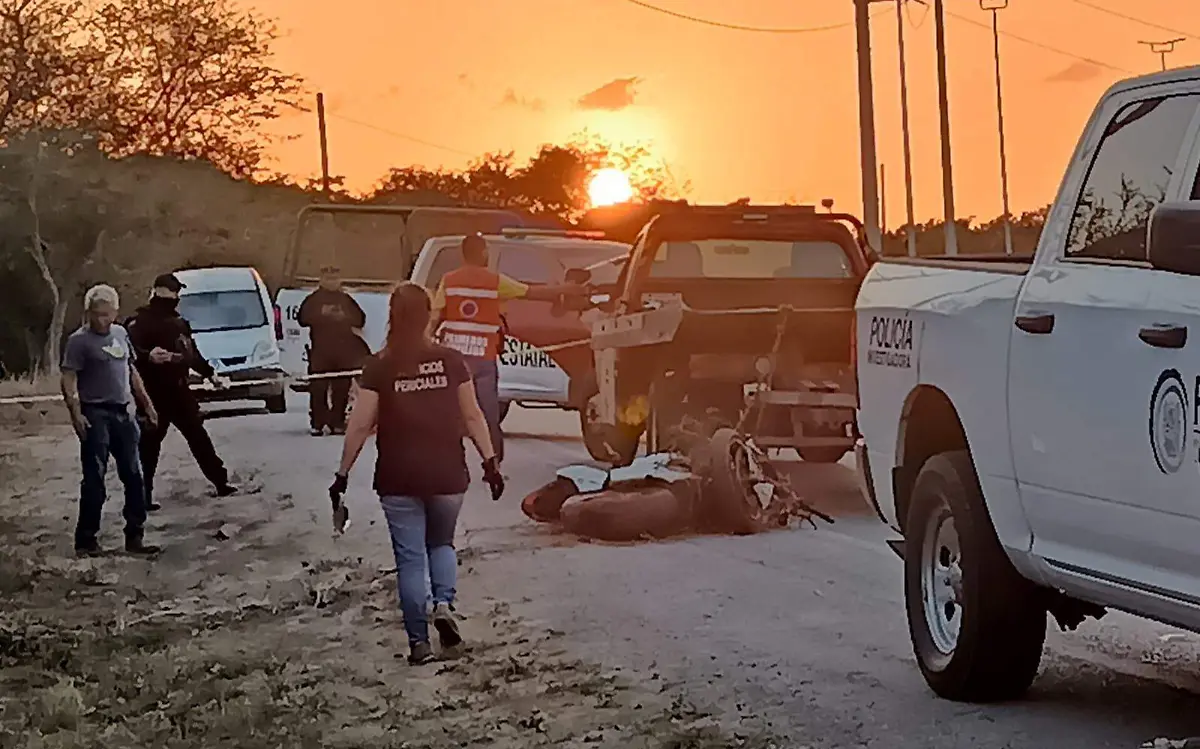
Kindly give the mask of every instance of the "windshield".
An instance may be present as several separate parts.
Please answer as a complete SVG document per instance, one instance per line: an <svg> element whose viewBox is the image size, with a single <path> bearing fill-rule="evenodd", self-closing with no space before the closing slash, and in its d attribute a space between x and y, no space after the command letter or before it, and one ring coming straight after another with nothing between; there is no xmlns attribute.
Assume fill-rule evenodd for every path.
<svg viewBox="0 0 1200 749"><path fill-rule="evenodd" d="M618 278L622 264L627 256L627 251L620 251L610 246L597 248L587 247L556 249L553 254L565 268L586 268L592 272L590 283L600 285L615 284Z"/></svg>
<svg viewBox="0 0 1200 749"><path fill-rule="evenodd" d="M823 279L849 279L855 275L850 261L840 244L829 241L799 241L736 239L707 239L687 242L664 242L658 247L650 272L651 277L672 278L757 279L782 278Z"/></svg>
<svg viewBox="0 0 1200 749"><path fill-rule="evenodd" d="M246 290L231 291L204 292L181 295L178 311L181 316L189 322L193 332L197 333L254 328L267 325L266 311L258 291Z"/></svg>

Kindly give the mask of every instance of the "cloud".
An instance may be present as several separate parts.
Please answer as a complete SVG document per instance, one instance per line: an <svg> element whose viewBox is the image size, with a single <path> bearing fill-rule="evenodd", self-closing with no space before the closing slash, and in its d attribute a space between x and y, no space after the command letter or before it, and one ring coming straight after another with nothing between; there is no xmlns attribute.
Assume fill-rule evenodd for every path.
<svg viewBox="0 0 1200 749"><path fill-rule="evenodd" d="M1078 61L1047 77L1044 81L1056 83L1071 83L1087 81L1097 77L1102 72L1099 66L1088 62Z"/></svg>
<svg viewBox="0 0 1200 749"><path fill-rule="evenodd" d="M637 84L641 82L641 78L635 77L615 79L594 90L583 95L576 103L579 108L587 110L599 110L616 111L627 108L635 103Z"/></svg>
<svg viewBox="0 0 1200 749"><path fill-rule="evenodd" d="M541 112L545 110L545 101L540 98L528 98L518 95L513 88L507 89L500 102L499 106L504 107L513 107L526 109L537 112Z"/></svg>

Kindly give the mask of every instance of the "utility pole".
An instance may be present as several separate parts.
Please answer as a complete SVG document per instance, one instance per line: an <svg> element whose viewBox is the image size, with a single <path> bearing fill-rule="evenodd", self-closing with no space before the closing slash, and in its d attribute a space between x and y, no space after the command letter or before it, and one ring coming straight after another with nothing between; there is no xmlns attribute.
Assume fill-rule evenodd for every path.
<svg viewBox="0 0 1200 749"><path fill-rule="evenodd" d="M879 178L880 186L880 213L881 235L886 238L887 228L887 214L886 205L887 187L885 165L881 163L879 168L880 174ZM882 255L883 250L881 246L880 251Z"/></svg>
<svg viewBox="0 0 1200 749"><path fill-rule="evenodd" d="M854 0L857 37L857 53L861 173L862 184L863 220L868 242L874 251L882 253L883 249L879 217L879 189L877 179L877 168L871 52L869 4L873 0Z"/></svg>
<svg viewBox="0 0 1200 749"><path fill-rule="evenodd" d="M1159 55L1161 62L1161 68L1164 72L1168 69L1166 59L1168 54L1174 52L1177 44L1187 40L1184 38L1176 38L1171 40L1158 42L1152 41L1140 41L1139 44L1147 46L1151 52Z"/></svg>
<svg viewBox="0 0 1200 749"><path fill-rule="evenodd" d="M934 8L938 77L942 167L944 206L945 254L954 256L958 254L955 215L948 93L944 7L944 0L934 0Z"/></svg>
<svg viewBox="0 0 1200 749"><path fill-rule="evenodd" d="M1013 247L1010 206L1009 201L1004 113L1002 93L1001 65L998 20L999 11L1007 8L1010 0L979 0L981 9L991 12L994 43L996 93L998 125L1000 172L1003 213L1004 245L1006 255L1013 255Z"/></svg>
<svg viewBox="0 0 1200 749"><path fill-rule="evenodd" d="M905 0L895 0L897 17L901 112L903 142L904 176L907 217L906 232L907 251L909 257L917 257L917 252L912 169L906 63L904 18L903 7Z"/></svg>
<svg viewBox="0 0 1200 749"><path fill-rule="evenodd" d="M330 182L328 148L324 98L323 93L317 93L317 108L322 178L322 191L325 199L328 203L330 197Z"/></svg>

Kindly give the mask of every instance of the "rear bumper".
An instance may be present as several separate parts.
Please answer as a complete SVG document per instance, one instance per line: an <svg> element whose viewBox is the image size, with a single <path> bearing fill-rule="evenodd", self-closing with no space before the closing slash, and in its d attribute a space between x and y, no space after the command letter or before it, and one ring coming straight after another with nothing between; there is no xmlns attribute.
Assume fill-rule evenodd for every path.
<svg viewBox="0 0 1200 749"><path fill-rule="evenodd" d="M222 390L213 390L201 389L193 390L198 401L206 403L251 400L263 400L274 397L279 397L285 393L286 379L284 371L279 368L255 368L218 373L230 381L230 386Z"/></svg>

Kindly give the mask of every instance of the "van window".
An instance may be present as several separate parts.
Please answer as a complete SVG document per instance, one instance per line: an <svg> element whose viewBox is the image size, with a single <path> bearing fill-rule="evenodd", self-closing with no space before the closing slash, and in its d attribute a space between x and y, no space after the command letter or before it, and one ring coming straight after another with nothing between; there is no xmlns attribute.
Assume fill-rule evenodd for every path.
<svg viewBox="0 0 1200 749"><path fill-rule="evenodd" d="M181 295L178 311L196 333L249 329L265 326L268 322L263 302L258 291L250 290L203 292Z"/></svg>

